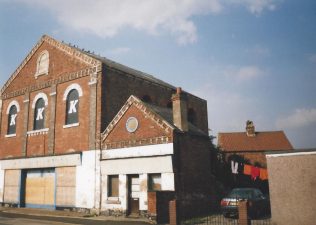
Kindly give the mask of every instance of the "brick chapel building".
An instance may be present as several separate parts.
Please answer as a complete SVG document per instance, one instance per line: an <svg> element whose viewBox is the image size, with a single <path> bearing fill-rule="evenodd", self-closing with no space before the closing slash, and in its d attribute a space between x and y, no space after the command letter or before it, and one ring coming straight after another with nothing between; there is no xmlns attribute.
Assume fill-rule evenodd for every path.
<svg viewBox="0 0 316 225"><path fill-rule="evenodd" d="M35 46L1 89L0 112L0 203L23 207L92 209L110 214L114 211L126 215L133 213L155 214L155 208L151 211L148 207L152 202L148 191L164 191L172 193L173 197L192 200L197 196L206 196L210 191L210 141L208 135L207 105L206 101L149 75L58 41L48 36L44 35Z"/></svg>

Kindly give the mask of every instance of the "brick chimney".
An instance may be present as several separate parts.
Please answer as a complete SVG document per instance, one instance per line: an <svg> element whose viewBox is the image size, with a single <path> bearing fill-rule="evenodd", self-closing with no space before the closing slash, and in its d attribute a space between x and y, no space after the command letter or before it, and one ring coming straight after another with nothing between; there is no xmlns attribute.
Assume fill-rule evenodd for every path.
<svg viewBox="0 0 316 225"><path fill-rule="evenodd" d="M254 127L253 121L247 120L246 125L246 133L248 137L255 137L256 133L255 132L255 125Z"/></svg>
<svg viewBox="0 0 316 225"><path fill-rule="evenodd" d="M172 95L173 111L173 121L174 125L180 129L180 130L185 132L188 131L188 127L187 110L187 101L186 96L182 93L182 89L179 87L178 87L175 94Z"/></svg>

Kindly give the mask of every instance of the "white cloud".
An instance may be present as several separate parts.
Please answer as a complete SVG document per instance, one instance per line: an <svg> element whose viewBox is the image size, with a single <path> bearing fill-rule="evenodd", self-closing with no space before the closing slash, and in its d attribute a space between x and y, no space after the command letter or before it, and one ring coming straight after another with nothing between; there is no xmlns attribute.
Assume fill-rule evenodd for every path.
<svg viewBox="0 0 316 225"><path fill-rule="evenodd" d="M278 0L182 0L96 0L92 1L84 0L52 0L48 1L38 0L15 0L29 5L33 7L39 7L51 11L52 15L57 17L61 24L68 28L83 32L83 31L97 35L104 38L112 37L116 35L123 29L127 27L146 32L152 35L157 35L161 33L168 33L176 38L179 44L195 43L198 38L196 25L191 18L198 15L217 14L222 12L223 8L232 5L238 4L248 8L251 13L255 14L259 14L266 9L270 10L274 8L273 2Z"/></svg>
<svg viewBox="0 0 316 225"><path fill-rule="evenodd" d="M279 1L275 0L228 0L229 2L242 5L246 7L252 14L259 15L265 10L274 11L276 8L276 3Z"/></svg>
<svg viewBox="0 0 316 225"><path fill-rule="evenodd" d="M280 129L289 128L298 128L306 126L312 124L316 124L316 109L312 108L313 109L308 109L302 108L304 109L296 109L292 114L288 116L283 118L279 118L276 122L276 127Z"/></svg>
<svg viewBox="0 0 316 225"><path fill-rule="evenodd" d="M250 65L249 66L237 67L230 66L225 69L224 70L224 75L228 77L232 77L236 79L238 81L245 81L254 79L264 74L263 70L262 70L256 66Z"/></svg>

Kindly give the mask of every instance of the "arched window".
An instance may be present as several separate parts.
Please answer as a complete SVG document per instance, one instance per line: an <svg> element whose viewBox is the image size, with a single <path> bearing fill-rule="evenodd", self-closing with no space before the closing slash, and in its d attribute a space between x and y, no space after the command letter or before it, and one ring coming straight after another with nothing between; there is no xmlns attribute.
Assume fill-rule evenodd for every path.
<svg viewBox="0 0 316 225"><path fill-rule="evenodd" d="M37 60L37 67L35 77L37 77L41 75L48 74L49 66L49 55L48 50L47 52L46 50L42 52L39 56Z"/></svg>
<svg viewBox="0 0 316 225"><path fill-rule="evenodd" d="M36 102L35 104L34 113L34 130L38 130L46 128L45 127L45 102L43 98L39 98Z"/></svg>
<svg viewBox="0 0 316 225"><path fill-rule="evenodd" d="M66 119L65 124L67 125L74 124L79 122L79 94L77 90L76 89L72 89L68 94L66 102Z"/></svg>
<svg viewBox="0 0 316 225"><path fill-rule="evenodd" d="M16 123L18 110L16 105L12 105L9 110L8 119L8 127L7 134L9 135L16 134Z"/></svg>

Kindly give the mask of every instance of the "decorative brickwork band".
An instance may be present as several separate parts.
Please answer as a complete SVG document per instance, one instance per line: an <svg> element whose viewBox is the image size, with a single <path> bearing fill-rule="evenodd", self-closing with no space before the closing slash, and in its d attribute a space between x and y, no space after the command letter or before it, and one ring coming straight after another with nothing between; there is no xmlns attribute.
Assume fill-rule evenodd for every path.
<svg viewBox="0 0 316 225"><path fill-rule="evenodd" d="M23 95L28 92L32 92L47 88L56 85L70 81L83 77L85 77L95 73L99 71L97 67L92 67L90 68L89 68L70 73L67 73L62 75L55 79L33 85L8 93L1 93L2 95L2 99L6 99L11 98L18 96Z"/></svg>
<svg viewBox="0 0 316 225"><path fill-rule="evenodd" d="M48 153L49 155L53 155L54 154L55 140L55 131L56 107L56 92L57 90L56 85L53 85L51 89L50 100L50 118L49 125L48 144Z"/></svg>
<svg viewBox="0 0 316 225"><path fill-rule="evenodd" d="M238 225L251 225L250 219L248 217L248 201L239 201L238 209L239 217L238 221Z"/></svg>
<svg viewBox="0 0 316 225"><path fill-rule="evenodd" d="M22 156L26 156L27 146L27 138L28 134L27 133L28 129L29 113L30 102L29 99L29 93L26 93L24 96L24 102L23 100L24 106L23 104L24 110L24 115L23 125L22 148Z"/></svg>

